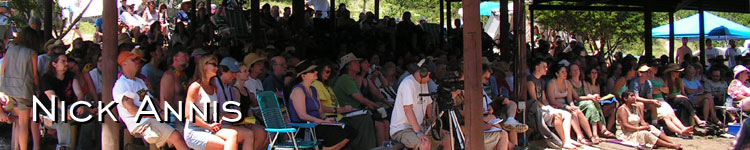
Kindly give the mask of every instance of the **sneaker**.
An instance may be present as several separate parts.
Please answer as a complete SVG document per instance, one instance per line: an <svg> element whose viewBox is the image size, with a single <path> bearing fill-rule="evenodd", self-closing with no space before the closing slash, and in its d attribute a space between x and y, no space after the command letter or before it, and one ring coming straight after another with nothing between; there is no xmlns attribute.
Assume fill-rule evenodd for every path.
<svg viewBox="0 0 750 150"><path fill-rule="evenodd" d="M515 131L519 133L525 132L528 130L528 126L519 122L516 120L512 118L508 118L502 125L503 129L506 130L511 131Z"/></svg>

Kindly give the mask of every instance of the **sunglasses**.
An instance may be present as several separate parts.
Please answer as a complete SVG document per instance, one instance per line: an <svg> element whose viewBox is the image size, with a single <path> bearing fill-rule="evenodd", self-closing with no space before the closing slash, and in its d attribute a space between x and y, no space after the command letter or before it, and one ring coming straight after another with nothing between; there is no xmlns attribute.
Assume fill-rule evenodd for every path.
<svg viewBox="0 0 750 150"><path fill-rule="evenodd" d="M213 62L208 62L206 63L207 65L218 66L217 63Z"/></svg>

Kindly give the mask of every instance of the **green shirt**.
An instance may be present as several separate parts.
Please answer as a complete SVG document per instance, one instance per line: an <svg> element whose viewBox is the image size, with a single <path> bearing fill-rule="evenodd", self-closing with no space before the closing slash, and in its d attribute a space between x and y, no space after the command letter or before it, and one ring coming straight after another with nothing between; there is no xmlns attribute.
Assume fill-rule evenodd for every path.
<svg viewBox="0 0 750 150"><path fill-rule="evenodd" d="M363 105L352 96L352 95L357 94L361 92L358 87L358 85L354 79L349 75L348 74L344 74L339 77L336 81L334 85L334 92L340 103L340 106L344 106L349 105L353 108L356 109L361 109L364 108L360 106Z"/></svg>

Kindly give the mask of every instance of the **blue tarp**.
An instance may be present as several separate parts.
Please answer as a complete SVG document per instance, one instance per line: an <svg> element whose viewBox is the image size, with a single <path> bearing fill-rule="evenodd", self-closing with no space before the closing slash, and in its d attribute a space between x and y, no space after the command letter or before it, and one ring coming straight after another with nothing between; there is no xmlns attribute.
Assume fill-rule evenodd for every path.
<svg viewBox="0 0 750 150"><path fill-rule="evenodd" d="M500 8L500 3L498 2L490 1L480 2L480 12L479 12L481 16L490 16L493 10L499 10Z"/></svg>
<svg viewBox="0 0 750 150"><path fill-rule="evenodd" d="M750 28L727 19L718 16L708 12L704 12L704 33L706 38L719 39L729 38L730 39L750 39ZM694 38L699 38L699 14L696 14L680 20L675 21L674 32L675 38L678 39L683 37ZM652 38L669 38L669 23L652 29Z"/></svg>

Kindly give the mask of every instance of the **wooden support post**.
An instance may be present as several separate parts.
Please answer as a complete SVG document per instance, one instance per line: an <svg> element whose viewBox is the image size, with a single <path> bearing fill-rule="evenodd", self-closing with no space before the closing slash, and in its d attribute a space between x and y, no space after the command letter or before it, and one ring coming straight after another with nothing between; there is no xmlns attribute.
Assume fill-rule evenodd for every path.
<svg viewBox="0 0 750 150"><path fill-rule="evenodd" d="M445 25L445 18L444 11L445 13L444 4L445 4L444 1L446 0L438 0L439 2L439 12L438 10L440 21L440 29L441 29L439 33L440 35L438 36L440 40L438 44L444 44L445 42L445 30L446 32ZM378 1L380 0L376 0Z"/></svg>
<svg viewBox="0 0 750 150"><path fill-rule="evenodd" d="M527 89L523 86L526 82L526 76L521 72L526 72L526 68L528 49L535 48L534 29L534 10L530 8L529 12L530 18L529 25L530 23L531 32L530 36L531 40L531 47L527 47L526 43L525 34L517 35L516 34L518 49L515 53L514 62L515 67L514 82L515 91L514 93L516 96L516 103L519 104L523 103L525 105L527 98ZM518 20L520 26L514 27L516 29L516 33L526 33L521 30L526 28L522 26L525 24L525 17L524 12L525 8L523 3L517 4L514 1L514 15L519 12L521 16L514 16L514 21ZM520 108L517 110L522 114L520 118L523 123L526 123L526 108ZM523 139L524 143L519 143L519 145L528 146L528 137L526 131L523 134Z"/></svg>
<svg viewBox="0 0 750 150"><path fill-rule="evenodd" d="M263 46L261 39L262 39L263 35L260 30L260 0L251 0L250 2L251 7L250 12L251 10L251 30L253 37L253 46L257 48Z"/></svg>
<svg viewBox="0 0 750 150"><path fill-rule="evenodd" d="M380 16L380 0L374 0L374 14L376 19L379 19L380 18L379 14ZM442 0L441 3L442 5Z"/></svg>
<svg viewBox="0 0 750 150"><path fill-rule="evenodd" d="M652 26L652 14L653 12L649 10L646 10L644 13L644 36L643 34L644 42L644 49L645 47L644 55L647 56L653 56L652 51L652 44L653 46L652 37L652 30L651 32Z"/></svg>
<svg viewBox="0 0 750 150"><path fill-rule="evenodd" d="M463 32L464 63L465 87L465 99L466 104L464 110L468 110L465 121L467 127L464 134L466 137L466 149L473 150L484 149L484 140L483 131L485 124L482 120L483 108L481 101L481 93L482 89L481 82L481 45L481 37L482 31L480 26L479 9L479 0L463 0L463 17L464 21Z"/></svg>
<svg viewBox="0 0 750 150"><path fill-rule="evenodd" d="M705 65L706 60L705 51L705 31L704 26L705 28L704 16L705 16L703 12L705 11L701 9L700 11L699 9L699 32L700 36L699 40L699 47L700 53L699 51L700 62L701 62L704 67Z"/></svg>
<svg viewBox="0 0 750 150"><path fill-rule="evenodd" d="M448 31L451 31L453 26L454 21L452 19L452 12L451 1L447 0L446 0L447 4L446 2L446 7L447 11L445 12L446 16L446 20L447 26Z"/></svg>
<svg viewBox="0 0 750 150"><path fill-rule="evenodd" d="M119 16L116 1L112 0L105 0L103 3L103 39L101 68L103 77L102 81L103 89L111 89L109 90L102 90L102 95L101 99L104 105L113 101L112 90L116 78L117 70L117 65L115 61L117 58L118 51L117 46L118 39L117 38L117 24ZM120 141L119 131L120 129L120 124L114 121L117 120L108 120L106 118L102 126L101 139L101 148L104 150L112 150L119 149ZM112 113L116 116L118 116L118 110L112 109ZM123 134L130 134L126 132Z"/></svg>
<svg viewBox="0 0 750 150"><path fill-rule="evenodd" d="M208 14L214 14L211 12L211 8L212 0L206 0L206 4L205 5L207 10L206 10Z"/></svg>
<svg viewBox="0 0 750 150"><path fill-rule="evenodd" d="M297 16L292 19L293 24L292 27L294 27L298 30L293 30L293 33L299 31L299 29L303 29L306 25L307 26L304 20L305 19L304 0L292 0L292 6L293 16Z"/></svg>
<svg viewBox="0 0 750 150"><path fill-rule="evenodd" d="M675 47L674 43L675 39L674 32L674 12L669 12L669 43L669 62L675 62Z"/></svg>
<svg viewBox="0 0 750 150"><path fill-rule="evenodd" d="M535 36L534 25L535 27L534 22L535 18L534 13L535 10L533 9L531 9L529 10L530 22L529 21L531 32L530 31L531 44L531 48L532 48L536 47L535 42L536 39L534 39Z"/></svg>
<svg viewBox="0 0 750 150"><path fill-rule="evenodd" d="M52 13L54 10L52 5L53 1L54 0L44 0L43 5L44 9L43 14L43 30L44 42L52 38L52 20L53 20Z"/></svg>
<svg viewBox="0 0 750 150"><path fill-rule="evenodd" d="M509 15L508 10L508 0L499 0L500 2L500 35L501 43L509 44L511 43L510 41L506 41L506 39L508 39L510 28L509 18L508 15Z"/></svg>

